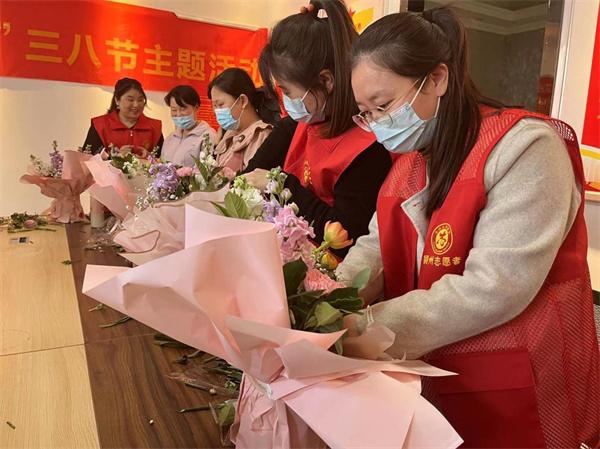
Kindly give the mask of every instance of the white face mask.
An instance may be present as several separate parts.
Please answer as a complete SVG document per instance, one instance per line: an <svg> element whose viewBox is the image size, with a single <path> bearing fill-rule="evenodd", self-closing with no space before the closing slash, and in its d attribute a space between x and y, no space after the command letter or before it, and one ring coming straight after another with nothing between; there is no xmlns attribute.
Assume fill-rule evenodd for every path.
<svg viewBox="0 0 600 449"><path fill-rule="evenodd" d="M395 110L390 113L391 123L382 124L375 121L369 125L375 135L379 143L383 144L388 151L395 153L407 153L425 147L431 142L437 121L437 116L440 103L440 97L439 96L434 117L428 120L424 120L419 117L413 109L412 105L424 86L427 76L421 84L417 92L410 102L407 102Z"/></svg>
<svg viewBox="0 0 600 449"><path fill-rule="evenodd" d="M283 95L283 99L284 107L291 118L298 122L304 122L308 124L320 122L324 121L325 117L324 111L324 107L318 112L311 114L307 109L304 100L310 91L308 89L305 94L300 98L292 99L285 95Z"/></svg>

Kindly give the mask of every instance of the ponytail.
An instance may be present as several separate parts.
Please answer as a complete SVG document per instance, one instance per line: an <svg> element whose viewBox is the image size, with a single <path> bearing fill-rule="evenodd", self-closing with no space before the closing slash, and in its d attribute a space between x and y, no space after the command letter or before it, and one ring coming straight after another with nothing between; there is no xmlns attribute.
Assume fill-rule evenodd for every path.
<svg viewBox="0 0 600 449"><path fill-rule="evenodd" d="M482 119L479 107L483 103L495 107L503 107L499 103L482 96L470 76L468 65L468 52L465 28L452 10L444 6L428 10L421 14L411 13L399 13L386 16L369 26L358 39L353 52L353 66L364 58L401 76L417 79L427 77L440 63L448 66L448 84L446 92L440 101L436 128L430 145L422 151L427 160L430 182L426 214L429 218L442 205L462 165L477 140Z"/></svg>
<svg viewBox="0 0 600 449"><path fill-rule="evenodd" d="M247 72L239 68L228 68L222 72L209 83L207 97L212 100L212 88L216 87L234 98L244 95L248 98L250 104L262 120L268 123L274 124L279 118L279 104L275 100L275 104L267 98L263 89L255 87L254 83Z"/></svg>
<svg viewBox="0 0 600 449"><path fill-rule="evenodd" d="M274 124L279 121L281 112L279 103L276 98L271 98L267 93L264 88L256 88L250 101L259 116L264 123Z"/></svg>
<svg viewBox="0 0 600 449"><path fill-rule="evenodd" d="M310 4L314 6L312 10L287 17L278 23L273 29L270 40L261 53L259 67L266 91L274 99L277 95L273 81L273 77L297 84L307 89L322 91L328 96L325 112L330 119L323 125L322 132L324 136L330 138L342 134L353 126L352 115L358 112L352 92L349 58L353 44L358 36L343 0L311 0ZM334 79L334 86L332 92L328 94L320 79L321 70L330 70Z"/></svg>

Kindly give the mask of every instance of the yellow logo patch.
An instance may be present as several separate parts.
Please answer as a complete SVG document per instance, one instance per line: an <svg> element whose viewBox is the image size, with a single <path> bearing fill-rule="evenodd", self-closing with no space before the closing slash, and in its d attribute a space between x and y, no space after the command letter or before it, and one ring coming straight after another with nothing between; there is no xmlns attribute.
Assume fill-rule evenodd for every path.
<svg viewBox="0 0 600 449"><path fill-rule="evenodd" d="M311 185L312 181L311 168L309 163L308 160L304 160L303 175L303 184L305 187Z"/></svg>
<svg viewBox="0 0 600 449"><path fill-rule="evenodd" d="M437 255L441 255L446 253L451 247L453 242L453 236L451 226L447 223L443 223L436 227L432 233L431 240L431 244L433 252Z"/></svg>

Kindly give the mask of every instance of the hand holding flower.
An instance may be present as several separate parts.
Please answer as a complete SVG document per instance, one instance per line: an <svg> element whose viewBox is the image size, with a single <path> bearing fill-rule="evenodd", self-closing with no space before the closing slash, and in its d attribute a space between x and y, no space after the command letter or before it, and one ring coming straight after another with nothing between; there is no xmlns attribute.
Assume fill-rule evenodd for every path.
<svg viewBox="0 0 600 449"><path fill-rule="evenodd" d="M269 171L262 169L257 169L247 174L243 175L248 183L248 184L257 189L263 192L266 188L268 183L267 175Z"/></svg>

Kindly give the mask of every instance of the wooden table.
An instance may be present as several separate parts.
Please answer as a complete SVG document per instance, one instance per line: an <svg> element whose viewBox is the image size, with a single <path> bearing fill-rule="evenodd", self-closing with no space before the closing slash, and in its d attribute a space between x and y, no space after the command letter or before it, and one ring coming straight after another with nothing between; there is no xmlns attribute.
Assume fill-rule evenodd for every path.
<svg viewBox="0 0 600 449"><path fill-rule="evenodd" d="M154 344L154 330L133 320L108 328L99 327L123 317L120 313L108 308L90 312L97 302L80 293L86 264L127 266L127 261L113 251L85 250L85 246L92 232L88 224L71 224L51 232L34 231L26 234L33 244L11 244L9 240L21 234L0 233L0 442L0 448L221 448L219 431L208 411L180 414L181 408L207 404L220 399L167 377L170 373L198 372L198 361L184 366L172 362L190 350L160 347ZM219 382L219 379L204 376L204 380ZM71 260L72 265L61 264L62 260Z"/></svg>

